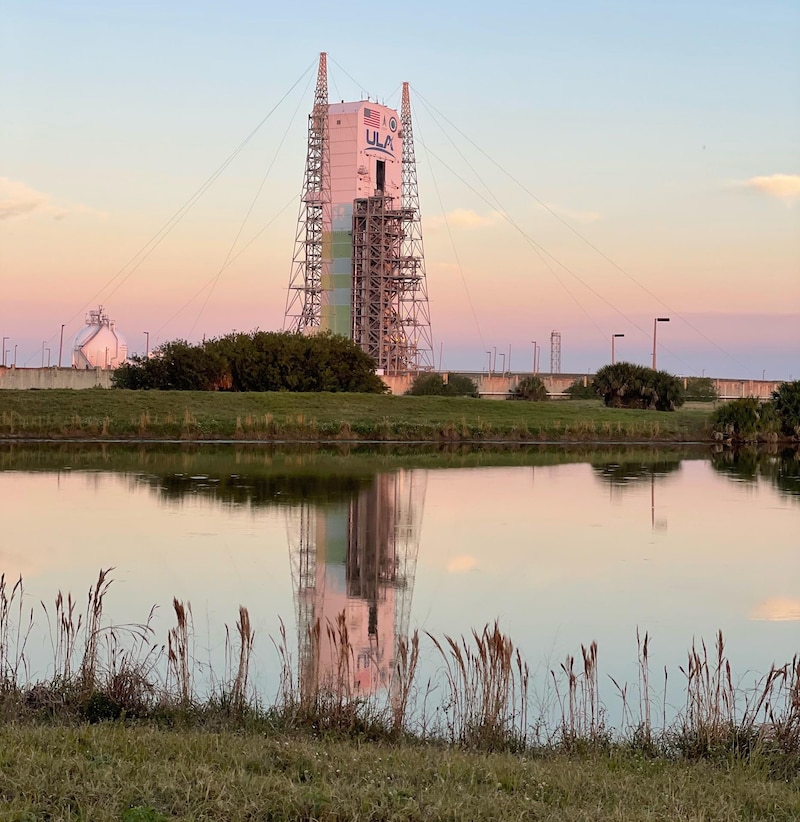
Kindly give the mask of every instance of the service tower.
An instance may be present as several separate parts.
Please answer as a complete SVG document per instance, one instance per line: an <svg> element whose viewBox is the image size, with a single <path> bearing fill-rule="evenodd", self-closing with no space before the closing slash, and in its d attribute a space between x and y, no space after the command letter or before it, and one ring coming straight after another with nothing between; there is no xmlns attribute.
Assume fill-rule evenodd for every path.
<svg viewBox="0 0 800 822"><path fill-rule="evenodd" d="M408 84L404 82L401 112L369 100L328 104L326 54L320 56L314 107L309 119L307 158L284 327L305 334L328 330L352 339L376 361L377 368L387 375L433 369L434 362L425 274Z"/></svg>

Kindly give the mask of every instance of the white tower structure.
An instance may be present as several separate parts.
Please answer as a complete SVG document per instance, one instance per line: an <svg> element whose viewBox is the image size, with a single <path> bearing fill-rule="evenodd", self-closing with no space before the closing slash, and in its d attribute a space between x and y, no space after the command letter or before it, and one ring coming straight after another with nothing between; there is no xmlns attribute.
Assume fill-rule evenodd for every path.
<svg viewBox="0 0 800 822"><path fill-rule="evenodd" d="M116 329L115 322L111 321L101 305L97 310L90 311L86 318L86 326L76 335L73 345L72 366L79 369L101 368L106 369L119 367L128 357L128 346L126 340Z"/></svg>

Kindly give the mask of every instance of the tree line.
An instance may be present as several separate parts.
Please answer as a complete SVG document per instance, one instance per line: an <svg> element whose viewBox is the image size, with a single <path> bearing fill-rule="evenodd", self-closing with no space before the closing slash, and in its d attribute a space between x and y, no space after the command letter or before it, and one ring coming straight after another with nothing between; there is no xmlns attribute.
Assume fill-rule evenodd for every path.
<svg viewBox="0 0 800 822"><path fill-rule="evenodd" d="M255 392L260 391L384 393L388 388L376 373L374 360L348 338L326 332L307 336L286 332L256 331L247 333L235 332L194 345L182 339L164 343L148 357L135 355L113 372L112 383L115 387L130 389L183 390Z"/></svg>

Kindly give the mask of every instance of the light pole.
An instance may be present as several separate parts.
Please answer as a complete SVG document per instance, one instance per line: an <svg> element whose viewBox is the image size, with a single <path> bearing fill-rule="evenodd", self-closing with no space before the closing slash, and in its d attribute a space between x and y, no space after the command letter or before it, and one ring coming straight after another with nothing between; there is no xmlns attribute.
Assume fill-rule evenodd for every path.
<svg viewBox="0 0 800 822"><path fill-rule="evenodd" d="M65 325L63 322L61 325L59 352L58 366L60 369L62 362L63 338Z"/></svg>
<svg viewBox="0 0 800 822"><path fill-rule="evenodd" d="M45 352L46 340L42 342L41 355L41 365L42 369L44 367L45 357Z"/></svg>
<svg viewBox="0 0 800 822"><path fill-rule="evenodd" d="M653 347L652 367L656 371L657 355L657 324L660 322L669 322L671 318L665 317L658 317L654 319Z"/></svg>
<svg viewBox="0 0 800 822"><path fill-rule="evenodd" d="M491 377L492 369L492 361L491 356L492 352L491 351L487 351L488 361L487 372Z"/></svg>
<svg viewBox="0 0 800 822"><path fill-rule="evenodd" d="M149 339L150 335L149 331L145 331L143 332L146 338L146 359L150 358L149 357L149 352L150 348Z"/></svg>
<svg viewBox="0 0 800 822"><path fill-rule="evenodd" d="M497 346L493 346L493 353L492 370L496 372L497 349L496 347Z"/></svg>
<svg viewBox="0 0 800 822"><path fill-rule="evenodd" d="M15 369L16 368L17 362L17 352L18 344L15 344L14 349L13 365Z"/></svg>
<svg viewBox="0 0 800 822"><path fill-rule="evenodd" d="M6 363L6 355L5 342L10 338L7 336L2 336L2 366L5 367Z"/></svg>
<svg viewBox="0 0 800 822"><path fill-rule="evenodd" d="M615 363L615 338L621 338L625 336L623 333L616 333L611 335L611 364L614 365Z"/></svg>
<svg viewBox="0 0 800 822"><path fill-rule="evenodd" d="M505 374L505 370L506 362L505 353L501 351L499 356L502 358L502 372L501 372L504 377Z"/></svg>
<svg viewBox="0 0 800 822"><path fill-rule="evenodd" d="M537 357L537 341L531 341L533 348L533 374L535 375L537 371L536 365Z"/></svg>

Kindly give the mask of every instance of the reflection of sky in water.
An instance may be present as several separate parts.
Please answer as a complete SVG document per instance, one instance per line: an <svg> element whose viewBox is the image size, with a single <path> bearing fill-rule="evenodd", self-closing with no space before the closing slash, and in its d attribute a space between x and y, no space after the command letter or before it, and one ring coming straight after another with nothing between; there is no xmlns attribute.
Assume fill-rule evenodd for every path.
<svg viewBox="0 0 800 822"><path fill-rule="evenodd" d="M767 483L732 483L702 460L684 460L677 471L609 482L587 463L548 467L428 470L410 625L437 635L461 635L498 618L535 671L555 668L567 653L579 654L580 644L598 641L602 692L609 703L615 695L604 674L632 682L636 681L636 629L650 632L653 676L667 664L679 702L680 665L694 636L712 644L716 630L723 629L735 675L766 671L772 662L786 662L798 649L797 629L800 618L800 505ZM239 603L248 605L256 632L256 672L269 700L277 688L277 658L268 637L278 637L280 616L293 633L295 621L288 542L286 509L214 504L207 495L188 495L164 505L152 488L128 475L77 472L47 473L1 472L0 477L4 537L0 549L0 568L9 580L23 574L31 608L53 600L57 591L71 590L81 602L101 567L116 567L106 614L117 623L144 620L153 602L159 606L156 625L160 640L172 624L171 597L192 601L198 638L195 657L219 667L224 645L223 623L234 624ZM47 635L36 635L30 652L46 660ZM428 655L426 677L435 662Z"/></svg>

